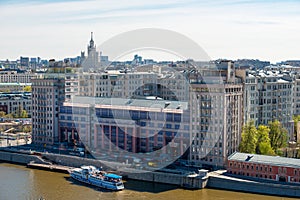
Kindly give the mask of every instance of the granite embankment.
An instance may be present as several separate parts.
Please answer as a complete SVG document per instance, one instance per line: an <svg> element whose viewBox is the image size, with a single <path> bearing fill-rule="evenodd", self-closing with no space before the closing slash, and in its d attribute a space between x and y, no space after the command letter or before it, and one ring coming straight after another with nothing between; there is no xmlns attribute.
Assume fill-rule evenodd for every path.
<svg viewBox="0 0 300 200"><path fill-rule="evenodd" d="M266 181L256 178L243 179L242 177L237 177L229 176L212 172L210 173L209 174L209 179L207 185L208 188L222 189L227 190L239 191L252 193L272 195L279 196L298 197L299 199L300 195L300 184L281 183L274 181Z"/></svg>
<svg viewBox="0 0 300 200"><path fill-rule="evenodd" d="M186 176L177 174L158 172L152 172L140 170L141 171L136 170L130 171L130 169L126 170L126 165L109 162L90 159L79 157L55 154L44 153L39 155L32 155L27 153L0 151L0 161L9 162L26 165L31 162L45 164L54 164L71 167L79 167L83 165L93 165L98 167L102 167L106 170L109 170L113 166L117 173L118 173L129 179L139 180L153 182L171 184L189 188L198 189L206 187L218 189L230 190L271 195L295 197L300 197L300 185L294 184L282 183L267 181L263 181L258 179L254 180L246 180L241 177L234 177L223 175L221 171L220 173L212 172L208 173L208 176Z"/></svg>
<svg viewBox="0 0 300 200"><path fill-rule="evenodd" d="M191 176L171 173L157 172L142 170L138 170L129 168L129 165L113 162L103 161L72 156L56 154L44 153L37 155L32 155L23 153L0 151L0 160L10 162L27 165L32 162L47 165L44 169L49 170L54 169L58 166L79 167L83 165L92 165L97 167L101 167L105 170L109 170L113 169L115 173L121 174L124 178L138 180L160 183L170 184L179 186L187 188L200 189L206 187L208 177L204 174L201 176ZM38 165L37 168L42 168L42 165ZM53 165L53 167L49 167L49 165Z"/></svg>
<svg viewBox="0 0 300 200"><path fill-rule="evenodd" d="M8 151L0 151L0 161L3 161L13 163L26 165L31 162L39 163L43 164L47 164L48 162L42 159L40 156L36 155L27 154L27 153Z"/></svg>

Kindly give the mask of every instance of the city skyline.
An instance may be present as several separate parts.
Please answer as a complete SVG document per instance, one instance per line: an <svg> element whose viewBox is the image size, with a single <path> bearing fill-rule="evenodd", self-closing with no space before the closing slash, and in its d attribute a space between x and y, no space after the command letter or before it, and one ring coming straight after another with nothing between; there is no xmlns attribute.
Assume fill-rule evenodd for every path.
<svg viewBox="0 0 300 200"><path fill-rule="evenodd" d="M285 1L279 0L262 1L222 0L212 2L208 1L181 0L160 2L156 1L147 2L139 1L124 2L120 1L113 3L109 1L77 1L61 0L40 2L35 0L27 1L6 1L0 3L2 29L0 36L3 47L0 51L1 59L13 60L22 56L39 56L43 58L51 58L62 59L66 57L74 57L79 55L81 50L85 50L91 30L95 33L95 43L100 46L104 42L114 36L124 32L142 28L158 28L171 30L183 34L200 45L212 59L224 58L233 59L241 59L246 58L272 61L272 63L287 60L299 59L297 53L300 49L296 42L300 40L299 31L300 14L297 9L300 3L294 0Z"/></svg>

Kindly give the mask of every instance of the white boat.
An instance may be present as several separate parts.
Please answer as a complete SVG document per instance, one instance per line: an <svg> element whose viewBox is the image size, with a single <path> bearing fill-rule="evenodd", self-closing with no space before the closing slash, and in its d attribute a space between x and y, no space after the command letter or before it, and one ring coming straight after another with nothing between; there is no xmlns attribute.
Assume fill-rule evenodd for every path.
<svg viewBox="0 0 300 200"><path fill-rule="evenodd" d="M100 170L93 166L82 166L81 168L77 168L70 170L70 174L72 178L81 182L103 188L116 191L124 189L124 185L122 181L122 176L116 175L117 174L107 173L105 172Z"/></svg>

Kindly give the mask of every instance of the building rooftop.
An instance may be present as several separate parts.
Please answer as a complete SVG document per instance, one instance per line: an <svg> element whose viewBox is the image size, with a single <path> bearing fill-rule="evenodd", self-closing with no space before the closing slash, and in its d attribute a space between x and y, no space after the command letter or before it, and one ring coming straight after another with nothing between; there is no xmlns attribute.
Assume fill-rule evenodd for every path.
<svg viewBox="0 0 300 200"><path fill-rule="evenodd" d="M29 83L21 83L17 82L19 83L0 83L0 86L30 86L33 84Z"/></svg>
<svg viewBox="0 0 300 200"><path fill-rule="evenodd" d="M189 109L188 108L188 103L186 102L177 101L173 101L157 99L153 100L154 99L139 99L117 98L110 98L94 97L76 96L73 100L72 102L66 102L63 104L67 106L73 105L71 106L81 105L81 106L89 104L91 105L95 105L96 107L101 106L105 106L105 107L109 106L120 107L130 107L130 109L142 109L140 108L158 109L162 110L164 109L168 110L169 109L176 110L180 111Z"/></svg>
<svg viewBox="0 0 300 200"><path fill-rule="evenodd" d="M243 161L251 163L264 164L269 164L277 166L288 167L300 168L300 159L289 158L276 156L270 156L254 154L245 153L235 152L228 157L228 160L233 161Z"/></svg>

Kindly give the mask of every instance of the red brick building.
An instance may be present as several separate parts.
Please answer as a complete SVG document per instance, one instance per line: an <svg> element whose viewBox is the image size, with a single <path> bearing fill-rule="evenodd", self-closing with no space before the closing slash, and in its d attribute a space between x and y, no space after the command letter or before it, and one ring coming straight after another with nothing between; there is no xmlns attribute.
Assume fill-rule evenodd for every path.
<svg viewBox="0 0 300 200"><path fill-rule="evenodd" d="M227 172L231 174L237 175L241 175L250 177L254 177L266 179L270 179L283 182L296 182L300 183L300 159L287 158L283 157L275 156L270 156L242 153L236 152L228 157L227 166Z"/></svg>

